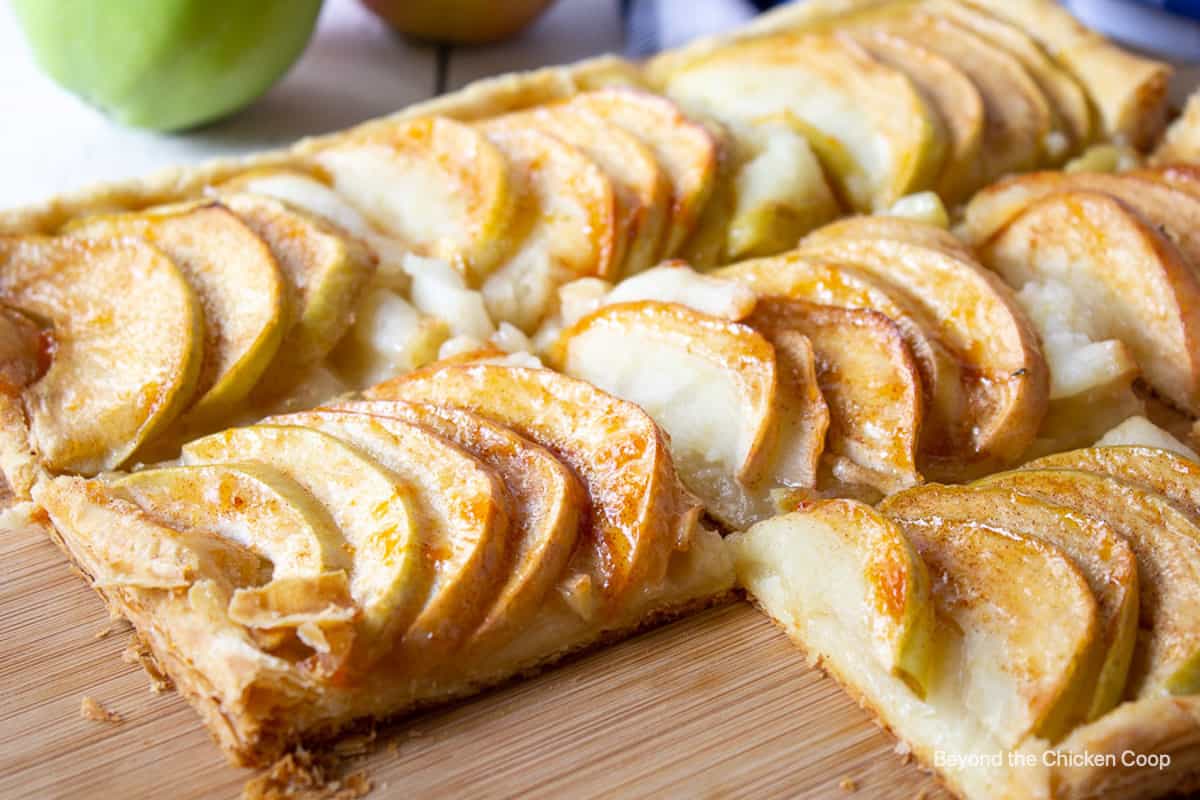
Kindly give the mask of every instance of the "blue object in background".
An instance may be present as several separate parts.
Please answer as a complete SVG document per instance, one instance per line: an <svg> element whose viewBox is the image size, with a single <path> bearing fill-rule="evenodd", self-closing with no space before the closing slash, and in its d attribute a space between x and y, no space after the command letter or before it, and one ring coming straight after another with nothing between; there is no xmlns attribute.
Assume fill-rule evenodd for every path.
<svg viewBox="0 0 1200 800"><path fill-rule="evenodd" d="M1125 44L1160 55L1183 61L1200 62L1200 0L1067 0L1066 4L1077 17L1086 24Z"/></svg>

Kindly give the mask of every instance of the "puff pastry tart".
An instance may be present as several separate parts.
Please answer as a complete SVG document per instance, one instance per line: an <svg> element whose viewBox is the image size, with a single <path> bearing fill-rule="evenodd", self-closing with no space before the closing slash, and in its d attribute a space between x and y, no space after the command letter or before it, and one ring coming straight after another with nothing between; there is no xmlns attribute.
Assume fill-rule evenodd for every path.
<svg viewBox="0 0 1200 800"><path fill-rule="evenodd" d="M105 187L0 214L0 502L48 530L114 610L129 618L235 762L262 763L295 743L467 694L729 594L735 563L717 531L747 530L733 547L743 585L921 754L987 745L1018 752L1107 747L1126 738L1192 736L1192 576L1165 566L1191 564L1192 462L1147 449L1050 455L1089 443L1128 416L1145 416L1183 437L1200 409L1200 245L1192 238L1200 181L1185 164L1103 175L1080 171L1101 162L1138 161L1164 126L1166 66L1116 49L1045 0L810 0L639 65L612 58L500 78L290 149ZM1150 781L1130 771L1025 773L945 770L949 784L967 796L1085 794L1133 780L1146 792L1180 786L1190 765ZM1158 161L1189 152L1186 115L1159 149ZM1144 419L1138 441L1175 441ZM1034 456L1069 459L996 476ZM1169 537L1143 533L1152 514L1169 521ZM947 488L924 481L987 481L987 488ZM955 236L946 214L968 200Z"/></svg>

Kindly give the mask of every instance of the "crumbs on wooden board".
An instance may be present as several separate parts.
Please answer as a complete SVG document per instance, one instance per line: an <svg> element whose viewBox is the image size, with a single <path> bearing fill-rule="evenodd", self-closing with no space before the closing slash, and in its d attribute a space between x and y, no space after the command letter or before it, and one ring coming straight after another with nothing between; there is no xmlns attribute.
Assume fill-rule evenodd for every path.
<svg viewBox="0 0 1200 800"><path fill-rule="evenodd" d="M839 788L843 791L849 793L857 792L858 786L858 782L852 778L847 777L840 779Z"/></svg>
<svg viewBox="0 0 1200 800"><path fill-rule="evenodd" d="M126 663L140 665L150 680L150 691L155 694L159 694L174 688L173 681L161 668L144 639L135 631L131 633L126 647L122 654L122 658Z"/></svg>
<svg viewBox="0 0 1200 800"><path fill-rule="evenodd" d="M116 724L122 723L124 719L119 713L108 710L99 702L90 696L85 695L82 699L80 713L81 717L87 720L101 722Z"/></svg>
<svg viewBox="0 0 1200 800"><path fill-rule="evenodd" d="M357 800L370 792L374 786L364 771L360 770L342 778L336 777L337 763L335 759L320 757L302 747L298 747L293 751L285 754L263 773L248 781L243 787L242 800Z"/></svg>

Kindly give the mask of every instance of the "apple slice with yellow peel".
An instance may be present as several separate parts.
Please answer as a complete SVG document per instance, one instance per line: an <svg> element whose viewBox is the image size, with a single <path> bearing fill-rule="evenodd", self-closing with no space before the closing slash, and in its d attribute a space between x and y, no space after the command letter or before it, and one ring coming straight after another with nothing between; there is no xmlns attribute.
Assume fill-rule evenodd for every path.
<svg viewBox="0 0 1200 800"><path fill-rule="evenodd" d="M1200 525L1200 465L1194 460L1158 447L1126 445L1122 446L1099 446L1045 456L1026 465L1028 469L1070 469L1105 475L1165 497L1190 516L1195 524Z"/></svg>
<svg viewBox="0 0 1200 800"><path fill-rule="evenodd" d="M805 247L837 243L842 240L861 239L896 241L917 246L943 250L958 257L969 259L973 258L972 250L954 234L940 226L892 214L850 216L840 219L811 232L803 241Z"/></svg>
<svg viewBox="0 0 1200 800"><path fill-rule="evenodd" d="M596 603L577 606L584 613L618 601L624 592L633 592L664 575L672 551L688 547L700 508L676 477L665 437L646 412L587 383L548 370L495 364L470 364L431 368L395 378L364 392L366 399L399 399L467 410L507 427L551 451L583 481L593 510L581 529L570 569L581 575L580 594L593 597Z"/></svg>
<svg viewBox="0 0 1200 800"><path fill-rule="evenodd" d="M721 142L708 129L686 117L673 102L654 94L629 88L612 88L582 93L567 102L569 108L590 111L637 137L647 145L669 178L672 189L670 218L660 255L671 256L677 252L696 227L716 181L718 159L721 152Z"/></svg>
<svg viewBox="0 0 1200 800"><path fill-rule="evenodd" d="M1048 370L1032 326L1016 302L1011 290L996 276L959 251L892 238L827 238L820 234L801 244L800 255L809 259L850 265L866 272L936 325L935 335L949 353L962 362L962 411L947 418L958 423L942 443L926 441L926 473L933 478L956 479L1017 460L1030 445L1046 412L1049 386ZM886 225L913 227L904 220L886 219Z"/></svg>
<svg viewBox="0 0 1200 800"><path fill-rule="evenodd" d="M477 630L471 635L471 647L481 650L493 649L506 641L536 614L536 610L563 575L575 544L586 502L585 490L567 467L545 449L504 427L467 411L421 403L382 401L347 402L331 407L335 410L368 414L398 419L424 427L471 454L496 473L507 489L510 501L508 576Z"/></svg>
<svg viewBox="0 0 1200 800"><path fill-rule="evenodd" d="M52 325L49 368L21 394L31 442L42 464L49 469L91 473L118 467L143 443L167 427L192 400L203 355L203 313L181 270L158 249L137 241L86 241L72 238L0 237L0 300Z"/></svg>
<svg viewBox="0 0 1200 800"><path fill-rule="evenodd" d="M424 521L417 516L410 489L397 476L361 450L325 433L295 425L268 424L228 430L190 442L183 447L182 460L186 465L256 462L275 470L301 486L325 509L353 551L350 590L363 611L363 628L368 662L390 648L394 637L401 635L418 613L431 579L425 550L431 539Z"/></svg>
<svg viewBox="0 0 1200 800"><path fill-rule="evenodd" d="M415 524L423 542L412 554L434 570L432 585L422 586L419 612L403 632L402 652L408 648L445 650L461 644L479 624L496 597L508 552L509 499L495 473L474 457L423 427L400 419L335 410L318 409L270 419L274 423L304 426L341 440L379 464L410 490Z"/></svg>
<svg viewBox="0 0 1200 800"><path fill-rule="evenodd" d="M885 494L922 482L917 465L917 452L923 418L922 391L918 369L898 327L889 318L875 311L815 305L802 300L779 297L762 298L747 323L774 343L782 331L793 331L810 339L815 357L819 386L830 413L823 458L835 478L843 484L869 486Z"/></svg>
<svg viewBox="0 0 1200 800"><path fill-rule="evenodd" d="M1056 62L1023 28L969 4L952 0L940 0L932 5L937 12L1015 57L1026 70L1048 100L1053 114L1058 120L1058 128L1067 138L1062 148L1048 148L1052 160L1060 161L1070 153L1079 151L1094 139L1098 122L1088 94L1068 70Z"/></svg>
<svg viewBox="0 0 1200 800"><path fill-rule="evenodd" d="M248 548L212 533L190 530L176 530L158 521L132 501L120 497L104 482L69 476L60 476L38 483L33 492L34 501L48 514L74 559L97 587L182 590L203 579L215 579L234 587L259 585L269 577L269 569L263 560Z"/></svg>
<svg viewBox="0 0 1200 800"><path fill-rule="evenodd" d="M576 278L591 276L607 278L616 276L616 243L619 235L614 185L607 175L578 149L550 135L533 129L509 129L505 123L482 122L482 132L508 158L517 188L516 210L510 234L511 244L494 273L481 285L486 303L495 321L507 321L527 332L532 331L549 310L559 286Z"/></svg>
<svg viewBox="0 0 1200 800"><path fill-rule="evenodd" d="M1193 694L1200 688L1200 631L1194 623L1200 613L1200 528L1164 497L1108 477L1078 470L1024 469L986 477L975 485L1003 488L1034 496L1103 520L1127 539L1137 560L1140 595L1139 637L1125 690L1125 697L1138 698L1166 693Z"/></svg>
<svg viewBox="0 0 1200 800"><path fill-rule="evenodd" d="M1127 540L1110 526L1099 519L1007 489L932 485L891 496L881 506L890 515L907 520L936 519L941 524L969 525L981 521L1000 530L1042 538L1062 550L1079 567L1097 601L1099 632L1094 655L1071 682L1078 690L1064 694L1060 705L1051 715L1056 721L1044 723L1039 731L1054 740L1078 724L1098 718L1121 701L1137 636L1139 599L1137 561Z"/></svg>
<svg viewBox="0 0 1200 800"><path fill-rule="evenodd" d="M451 261L477 281L487 276L507 254L508 229L515 209L516 195L513 176L504 154L472 126L443 117L426 117L364 126L330 144L317 142L306 151L331 178L333 188L380 229L396 237L418 253Z"/></svg>
<svg viewBox="0 0 1200 800"><path fill-rule="evenodd" d="M770 504L758 487L812 487L825 425L796 429L785 423L796 418L791 408L803 402L782 386L774 349L768 341L749 327L705 315L680 305L644 301L603 307L564 331L550 354L550 363L567 374L589 382L645 409L669 434L673 457L685 482L717 518L734 528L743 528L770 512ZM780 437L788 437L790 446L779 446ZM808 453L808 458L793 458L795 452Z"/></svg>
<svg viewBox="0 0 1200 800"><path fill-rule="evenodd" d="M640 139L584 108L567 103L539 107L494 118L485 123L489 132L507 129L531 128L545 132L576 148L603 170L613 183L618 233L614 242L613 275L634 274L648 268L657 259L669 211L670 188L666 176L649 148Z"/></svg>
<svg viewBox="0 0 1200 800"><path fill-rule="evenodd" d="M734 559L738 581L764 610L814 656L826 658L827 641L854 642L856 652L870 653L884 671L903 680L919 695L923 695L931 677L935 628L930 576L923 561L895 523L867 505L850 500L838 499L806 503L798 510L760 523L725 540Z"/></svg>
<svg viewBox="0 0 1200 800"><path fill-rule="evenodd" d="M1095 651L1101 634L1097 603L1087 579L1073 560L1057 546L1027 532L996 526L986 519L945 518L908 503L907 496L942 491L940 486L914 488L884 500L879 509L897 521L936 578L932 591L940 624L939 631L945 659L952 651L956 659L944 661L943 672L953 670L961 676L961 699L966 711L994 735L1004 749L1011 749L1033 736L1052 739L1066 732L1080 698L1081 688L1094 689Z"/></svg>
<svg viewBox="0 0 1200 800"><path fill-rule="evenodd" d="M351 568L345 539L325 508L302 486L276 470L259 464L243 463L158 468L137 471L110 482L114 493L138 504L149 515L176 530L214 533L248 548L273 563L272 578L295 576L311 577L327 571Z"/></svg>
<svg viewBox="0 0 1200 800"><path fill-rule="evenodd" d="M1035 168L1041 163L1047 139L1053 131L1054 115L1047 98L1019 60L1001 48L945 17L918 11L899 16L883 24L884 28L938 54L953 63L969 77L979 90L984 106L986 122L975 175L975 186L983 185L1001 175Z"/></svg>
<svg viewBox="0 0 1200 800"><path fill-rule="evenodd" d="M887 208L900 197L931 185L941 168L945 142L939 135L931 107L904 74L877 61L849 38L830 34L796 33L737 41L690 61L661 78L664 92L683 106L727 121L742 122L787 114L804 127L814 149L854 208L861 210Z"/></svg>
<svg viewBox="0 0 1200 800"><path fill-rule="evenodd" d="M290 290L290 310L289 323L278 353L263 380L267 385L279 382L290 384L308 368L325 357L350 326L354 312L375 269L375 259L358 240L344 235L323 219L265 195L238 193L223 197L222 201L232 210L267 244L284 274Z"/></svg>
<svg viewBox="0 0 1200 800"><path fill-rule="evenodd" d="M966 74L951 61L915 43L883 31L867 31L854 34L856 41L878 60L904 73L927 99L940 118L947 141L945 160L935 184L939 195L951 202L970 190L985 131L985 109L979 90Z"/></svg>
<svg viewBox="0 0 1200 800"><path fill-rule="evenodd" d="M1115 339L1127 346L1149 384L1179 408L1195 412L1200 406L1200 277L1172 243L1128 205L1112 196L1088 191L1075 191L1046 197L1033 203L981 248L981 259L1019 291L1028 285L1063 287L1083 313L1075 315L1090 327L1082 332L1092 340Z"/></svg>
<svg viewBox="0 0 1200 800"><path fill-rule="evenodd" d="M181 421L185 425L202 427L226 417L249 394L277 354L289 321L288 289L280 267L266 243L224 205L207 203L125 214L84 217L68 228L73 235L92 238L140 237L158 247L179 266L193 288L204 311L204 357L193 403Z"/></svg>

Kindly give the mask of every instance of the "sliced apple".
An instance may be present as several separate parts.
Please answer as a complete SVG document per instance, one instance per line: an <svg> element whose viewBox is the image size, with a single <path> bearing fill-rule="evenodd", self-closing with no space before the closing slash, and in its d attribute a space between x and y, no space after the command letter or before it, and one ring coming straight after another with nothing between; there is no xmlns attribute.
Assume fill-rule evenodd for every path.
<svg viewBox="0 0 1200 800"><path fill-rule="evenodd" d="M489 364L474 364L432 368L398 377L364 392L367 399L400 399L464 409L508 427L551 451L579 476L587 490L593 512L581 530L571 568L582 576L581 592L597 599L594 607L584 604L582 611L601 606L662 577L670 555L677 547L688 546L700 508L678 482L665 437L645 412L588 384L548 370Z"/></svg>
<svg viewBox="0 0 1200 800"><path fill-rule="evenodd" d="M977 485L1004 488L1041 498L1103 520L1128 540L1138 563L1140 595L1139 636L1124 695L1132 699L1165 693L1182 694L1195 693L1200 685L1200 631L1195 624L1200 606L1200 529L1163 497L1107 477L1076 470L1029 469L999 474L980 480Z"/></svg>
<svg viewBox="0 0 1200 800"><path fill-rule="evenodd" d="M1128 347L1146 379L1160 393L1181 408L1195 412L1200 405L1200 278L1174 245L1123 202L1104 194L1080 191L1046 197L1030 206L981 249L982 260L1018 290L1029 284L1062 285L1080 307L1090 327L1084 332L1091 340L1116 339Z"/></svg>
<svg viewBox="0 0 1200 800"><path fill-rule="evenodd" d="M1151 155L1151 163L1157 166L1167 166L1200 161L1200 92L1191 92L1179 117L1172 122Z"/></svg>
<svg viewBox="0 0 1200 800"><path fill-rule="evenodd" d="M796 430L784 423L795 416L787 411L800 400L782 389L776 354L770 343L751 328L701 314L683 306L648 301L603 307L565 330L550 355L551 364L569 375L591 383L645 409L669 433L672 454L684 480L719 520L739 529L770 513L770 505L747 487L813 486L824 426ZM789 437L791 446L777 446L780 436ZM805 452L809 458L793 459L791 453ZM781 453L790 455L781 464L775 457Z"/></svg>
<svg viewBox="0 0 1200 800"><path fill-rule="evenodd" d="M837 243L844 240L861 239L904 242L911 245L942 250L960 258L973 259L973 253L968 245L944 227L889 213L890 214L862 215L844 217L810 233L803 241L804 247Z"/></svg>
<svg viewBox="0 0 1200 800"><path fill-rule="evenodd" d="M386 287L377 287L367 291L355 312L354 322L350 330L330 355L330 359L343 379L353 386L365 387L403 372L418 368L437 359L439 348L451 337L449 327L445 321L419 311L399 293Z"/></svg>
<svg viewBox="0 0 1200 800"><path fill-rule="evenodd" d="M1046 456L1026 465L1030 469L1070 469L1105 475L1165 497L1190 516L1195 524L1200 525L1200 463L1171 451L1151 446L1124 445L1120 446L1099 446Z"/></svg>
<svg viewBox="0 0 1200 800"><path fill-rule="evenodd" d="M586 276L613 277L619 265L615 262L616 244L619 235L614 188L612 182L596 164L577 149L548 134L531 129L510 129L506 124L485 122L482 131L510 162L517 185L517 204L511 235L514 246L481 287L494 321L507 321L530 333L550 309L557 287L573 279Z"/></svg>
<svg viewBox="0 0 1200 800"><path fill-rule="evenodd" d="M980 521L1001 531L1041 538L1063 551L1081 571L1097 601L1099 632L1095 654L1071 681L1079 690L1062 694L1058 708L1048 716L1055 721L1044 723L1040 732L1054 739L1079 724L1101 716L1121 701L1137 636L1139 597L1137 561L1126 538L1099 519L1010 490L931 485L890 497L882 506L888 514L907 520L936 519L940 524L969 525Z"/></svg>
<svg viewBox="0 0 1200 800"><path fill-rule="evenodd" d="M617 230L612 257L614 275L634 274L648 268L657 260L670 210L670 184L649 147L621 127L586 109L569 103L539 107L494 118L485 124L489 132L511 129L531 128L545 132L576 148L602 169L612 182L616 207L616 223Z"/></svg>
<svg viewBox="0 0 1200 800"><path fill-rule="evenodd" d="M931 677L935 628L930 575L919 555L895 523L869 506L849 500L837 499L806 503L800 510L756 524L749 530L725 539L734 559L738 581L768 613L802 644L815 648L814 656L826 656L821 645L827 635L842 636L858 643L858 650L871 653L883 669L906 682L919 695L923 695Z"/></svg>
<svg viewBox="0 0 1200 800"><path fill-rule="evenodd" d="M272 578L311 577L324 572L350 568L351 562L343 536L325 508L299 484L274 469L254 463L157 468L141 470L111 481L112 492L138 504L147 514L175 530L213 533L235 542L261 555L273 564Z"/></svg>
<svg viewBox="0 0 1200 800"><path fill-rule="evenodd" d="M364 633L370 660L390 648L393 638L404 631L415 617L429 587L431 566L425 552L432 538L425 521L417 516L410 488L388 469L359 449L325 433L295 425L268 424L227 430L191 442L183 446L182 461L188 465L257 462L273 469L300 485L326 510L352 549L351 592L362 608Z"/></svg>
<svg viewBox="0 0 1200 800"><path fill-rule="evenodd" d="M1059 122L1059 131L1065 136L1061 146L1046 147L1052 161L1062 161L1068 154L1083 149L1094 137L1097 122L1088 94L1070 73L1051 58L1026 30L967 3L950 0L940 0L932 5L937 12L1015 57L1026 70L1050 103L1051 111Z"/></svg>
<svg viewBox="0 0 1200 800"><path fill-rule="evenodd" d="M1032 169L1040 163L1047 138L1052 133L1053 113L1046 97L1017 58L966 28L942 16L916 11L896 16L881 25L887 30L904 37L952 62L968 76L979 90L984 105L986 120L975 176L975 186L982 185L1004 174Z"/></svg>
<svg viewBox="0 0 1200 800"><path fill-rule="evenodd" d="M982 97L977 87L963 71L951 61L924 47L895 35L876 30L857 33L854 38L873 56L882 62L906 74L940 117L948 141L944 163L934 184L939 194L951 202L970 191L983 138L986 116Z"/></svg>
<svg viewBox="0 0 1200 800"><path fill-rule="evenodd" d="M236 587L261 584L269 575L269 570L261 558L250 550L230 540L205 532L173 529L155 520L136 504L118 496L104 482L69 476L61 476L38 483L33 492L33 499L48 515L76 561L97 587L181 590L203 579L216 579Z"/></svg>
<svg viewBox="0 0 1200 800"><path fill-rule="evenodd" d="M49 335L44 334L34 321L14 308L0 305L0 394L19 395L20 391L33 382L48 368L52 351L50 347L53 342Z"/></svg>
<svg viewBox="0 0 1200 800"><path fill-rule="evenodd" d="M135 241L86 241L70 238L0 237L0 300L52 324L52 345L46 350L52 357L44 374L21 394L32 442L42 464L49 469L93 473L119 466L144 442L164 430L191 401L197 382L203 351L203 313L182 272L157 248Z"/></svg>
<svg viewBox="0 0 1200 800"><path fill-rule="evenodd" d="M747 323L774 343L783 331L794 331L811 341L820 389L830 412L823 457L835 478L842 484L868 486L886 494L922 481L916 462L923 412L919 371L898 327L883 314L870 310L829 307L782 297L763 297Z"/></svg>
<svg viewBox="0 0 1200 800"><path fill-rule="evenodd" d="M545 449L504 427L464 410L425 404L396 401L361 401L338 404L333 409L399 419L424 427L471 454L496 473L507 489L510 499L508 576L471 639L471 646L480 650L495 649L528 622L562 576L574 548L586 501L584 489L566 466Z"/></svg>
<svg viewBox="0 0 1200 800"><path fill-rule="evenodd" d="M240 193L224 197L223 201L268 245L287 279L290 291L290 321L277 355L264 380L266 384L294 382L298 375L327 355L351 324L354 312L375 269L375 260L362 244L340 232L319 218L264 195Z"/></svg>
<svg viewBox="0 0 1200 800"><path fill-rule="evenodd" d="M750 314L758 299L754 290L735 280L722 278L696 271L683 262L667 262L622 281L605 294L600 302L604 305L635 302L646 300L684 305L702 313L734 321L741 320ZM586 314L563 315L571 325Z"/></svg>
<svg viewBox="0 0 1200 800"><path fill-rule="evenodd" d="M227 417L253 389L278 352L289 322L288 288L280 267L266 243L224 205L207 203L134 213L82 218L68 228L73 235L94 238L139 237L159 247L181 269L195 292L204 311L204 355L194 401L182 420L185 425L202 427Z"/></svg>
<svg viewBox="0 0 1200 800"><path fill-rule="evenodd" d="M1074 719L1081 688L1094 689L1094 657L1099 636L1098 607L1087 580L1073 560L1058 547L1027 532L997 527L989 520L945 518L908 502L909 496L943 491L943 487L928 485L885 498L879 509L897 521L934 575L933 595L937 613L944 623L939 629L939 636L961 636L955 647L959 661L943 665L961 674L963 705L1007 748L1013 748L1031 736L1054 738L1065 732Z"/></svg>
<svg viewBox="0 0 1200 800"><path fill-rule="evenodd" d="M838 183L842 193L859 211L887 207L903 195L929 185L940 171L944 148L931 109L905 75L877 61L846 37L826 34L781 34L735 42L687 63L664 77L664 92L688 109L694 109L727 120L744 122L771 116L790 115L805 128L816 152Z"/></svg>
<svg viewBox="0 0 1200 800"><path fill-rule="evenodd" d="M322 218L361 240L374 236L375 230L365 216L339 193L312 175L297 170L285 169L253 170L240 175L221 185L218 189L223 193L243 193L272 197Z"/></svg>
<svg viewBox="0 0 1200 800"><path fill-rule="evenodd" d="M274 423L301 425L340 439L380 464L409 491L416 529L421 531L421 543L411 555L433 569L433 582L420 588L419 612L405 629L393 624L390 630L403 634L403 649L433 647L444 650L462 643L481 621L496 597L508 556L509 500L495 473L479 461L422 426L396 418L335 410L320 409L270 419Z"/></svg>
<svg viewBox="0 0 1200 800"><path fill-rule="evenodd" d="M1131 416L1106 432L1094 442L1094 447L1132 446L1147 447L1165 450L1190 460L1200 462L1200 455L1173 434L1143 416ZM1196 429L1192 427L1193 435Z"/></svg>
<svg viewBox="0 0 1200 800"><path fill-rule="evenodd" d="M508 229L516 204L515 179L503 152L472 126L441 117L424 117L365 127L337 140L333 146L317 143L309 154L331 177L333 188L380 229L400 239L416 252L453 262L478 281L487 276L507 254Z"/></svg>
<svg viewBox="0 0 1200 800"><path fill-rule="evenodd" d="M660 256L674 255L695 229L715 183L721 144L715 135L703 126L687 118L673 102L654 94L627 88L611 88L583 93L571 99L566 105L595 113L643 141L666 172L672 187L672 209Z"/></svg>
<svg viewBox="0 0 1200 800"><path fill-rule="evenodd" d="M936 336L962 365L962 412L946 418L956 423L942 442L926 440L927 475L953 479L1018 459L1032 442L1047 408L1049 375L1034 332L1009 289L998 278L961 252L892 238L823 238L821 234L801 244L800 254L811 259L851 265L865 271L936 325ZM913 223L889 217L885 224L912 228ZM953 399L941 403L952 408Z"/></svg>

